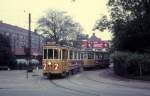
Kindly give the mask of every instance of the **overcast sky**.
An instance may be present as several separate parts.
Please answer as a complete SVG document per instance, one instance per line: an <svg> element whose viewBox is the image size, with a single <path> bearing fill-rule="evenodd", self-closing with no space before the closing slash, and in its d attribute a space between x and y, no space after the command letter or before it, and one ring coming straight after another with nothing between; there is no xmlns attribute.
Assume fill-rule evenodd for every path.
<svg viewBox="0 0 150 96"><path fill-rule="evenodd" d="M28 14L30 11L32 18L32 30L36 27L36 23L39 18L44 15L47 10L50 9L56 9L60 10L65 11L75 20L73 21L79 22L83 28L84 29L82 33L89 34L90 36L93 32L92 29L96 20L102 16L103 15L108 14L106 3L107 3L107 0L75 0L75 2L74 2L71 0L0 0L0 20L1 20L6 23L22 27L28 29ZM95 31L97 37L99 37L105 40L110 40L111 38L111 36L109 32L105 32Z"/></svg>

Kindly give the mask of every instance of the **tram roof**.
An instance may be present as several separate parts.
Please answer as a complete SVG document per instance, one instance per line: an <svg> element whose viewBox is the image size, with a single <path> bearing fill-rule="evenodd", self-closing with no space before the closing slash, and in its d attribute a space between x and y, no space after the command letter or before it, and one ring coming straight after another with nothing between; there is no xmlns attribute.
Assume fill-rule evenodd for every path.
<svg viewBox="0 0 150 96"><path fill-rule="evenodd" d="M84 48L86 49L82 49L81 52L97 52L108 53L108 50L97 49L91 48Z"/></svg>
<svg viewBox="0 0 150 96"><path fill-rule="evenodd" d="M79 50L79 49L69 46L57 44L54 42L49 42L43 45L45 46L42 47L47 48L54 48L67 49Z"/></svg>

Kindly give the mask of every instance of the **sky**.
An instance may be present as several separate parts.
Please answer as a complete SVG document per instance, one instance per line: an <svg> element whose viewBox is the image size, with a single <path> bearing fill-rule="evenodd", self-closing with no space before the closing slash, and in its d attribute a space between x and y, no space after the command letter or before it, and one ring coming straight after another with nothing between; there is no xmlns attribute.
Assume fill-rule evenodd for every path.
<svg viewBox="0 0 150 96"><path fill-rule="evenodd" d="M28 29L28 13L31 13L31 17L32 21L31 26L32 24L32 29L33 31L36 27L38 19L46 14L47 10L52 9L60 10L63 11L67 12L67 15L70 15L73 19L76 22L80 23L83 28L83 32L81 33L88 34L89 34L90 37L94 32L96 35L96 36L104 40L111 40L112 37L110 32L107 31L101 32L97 30L96 31L92 31L92 29L97 19L101 18L103 14L104 15L108 15L107 5L106 7L107 0L0 0L0 20L6 23L21 27Z"/></svg>

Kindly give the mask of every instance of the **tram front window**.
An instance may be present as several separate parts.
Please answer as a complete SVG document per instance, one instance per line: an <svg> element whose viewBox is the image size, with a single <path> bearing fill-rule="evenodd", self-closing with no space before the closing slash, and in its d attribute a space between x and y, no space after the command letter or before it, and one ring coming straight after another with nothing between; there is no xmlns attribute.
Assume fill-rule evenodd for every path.
<svg viewBox="0 0 150 96"><path fill-rule="evenodd" d="M54 59L58 59L58 50L56 49L54 49Z"/></svg>
<svg viewBox="0 0 150 96"><path fill-rule="evenodd" d="M48 49L48 59L53 59L53 49Z"/></svg>
<svg viewBox="0 0 150 96"><path fill-rule="evenodd" d="M47 49L44 49L44 59L47 59Z"/></svg>
<svg viewBox="0 0 150 96"><path fill-rule="evenodd" d="M88 53L88 59L93 59L94 58L94 54L92 53Z"/></svg>

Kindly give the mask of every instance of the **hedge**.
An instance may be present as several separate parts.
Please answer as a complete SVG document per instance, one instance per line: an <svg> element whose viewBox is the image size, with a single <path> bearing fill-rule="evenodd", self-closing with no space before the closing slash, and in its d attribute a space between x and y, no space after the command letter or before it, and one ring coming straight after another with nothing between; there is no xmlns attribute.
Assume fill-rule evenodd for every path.
<svg viewBox="0 0 150 96"><path fill-rule="evenodd" d="M115 53L111 54L111 59L113 60L114 66L114 71L117 75L126 76L130 75L135 76L137 76L150 75L150 54L142 54L127 52L113 52Z"/></svg>

